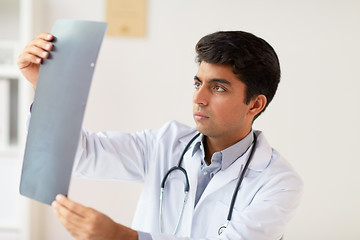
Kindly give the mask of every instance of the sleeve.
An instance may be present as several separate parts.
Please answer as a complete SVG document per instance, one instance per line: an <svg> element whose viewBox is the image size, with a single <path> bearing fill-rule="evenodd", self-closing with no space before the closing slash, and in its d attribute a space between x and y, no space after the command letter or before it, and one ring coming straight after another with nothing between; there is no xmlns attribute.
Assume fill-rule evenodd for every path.
<svg viewBox="0 0 360 240"><path fill-rule="evenodd" d="M96 133L89 132L84 128L82 128L79 139L78 147L76 152L73 170L73 176L81 178L85 178L109 180L120 180L142 182L148 168L149 155L155 144L154 142L160 133L159 130L146 130L141 132L129 133L125 133L114 131L108 131ZM26 120L26 129L28 132L31 118L31 104L29 113Z"/></svg>
<svg viewBox="0 0 360 240"><path fill-rule="evenodd" d="M73 176L81 178L87 178L103 180L114 180L143 182L151 166L154 166L159 157L159 151L164 151L165 146L171 148L169 143L177 142L179 137L192 132L192 129L185 125L179 124L174 121L170 121L158 129L152 130L146 130L139 132L127 133L116 131L106 131L97 133L89 132L83 128L80 134L78 148L75 158L73 170Z"/></svg>
<svg viewBox="0 0 360 240"><path fill-rule="evenodd" d="M73 176L82 178L86 178L108 180L118 180L142 182L148 169L149 162L152 158L150 157L154 144L156 133L156 131L147 130L142 132L130 133L126 133L110 131L96 133L88 132L83 128L80 135L78 148L75 159L73 171Z"/></svg>

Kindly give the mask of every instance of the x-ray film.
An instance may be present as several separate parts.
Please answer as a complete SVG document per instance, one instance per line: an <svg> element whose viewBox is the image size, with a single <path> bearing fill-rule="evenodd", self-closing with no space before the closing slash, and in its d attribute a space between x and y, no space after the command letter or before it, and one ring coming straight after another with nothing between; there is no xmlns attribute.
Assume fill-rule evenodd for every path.
<svg viewBox="0 0 360 240"><path fill-rule="evenodd" d="M54 36L53 48L48 59L44 59L43 63L40 68L26 144L20 186L20 193L30 198L50 205L57 194L68 195L71 174L80 134L86 104L96 61L103 38L107 28L107 23L64 19L56 22L51 32Z"/></svg>

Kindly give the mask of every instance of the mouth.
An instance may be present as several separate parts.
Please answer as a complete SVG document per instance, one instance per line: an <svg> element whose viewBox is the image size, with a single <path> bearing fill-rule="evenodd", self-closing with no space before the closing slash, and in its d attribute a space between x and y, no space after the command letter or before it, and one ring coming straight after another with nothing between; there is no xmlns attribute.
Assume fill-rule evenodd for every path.
<svg viewBox="0 0 360 240"><path fill-rule="evenodd" d="M205 120L210 118L205 114L200 112L195 112L194 114L194 118L196 121L200 121Z"/></svg>

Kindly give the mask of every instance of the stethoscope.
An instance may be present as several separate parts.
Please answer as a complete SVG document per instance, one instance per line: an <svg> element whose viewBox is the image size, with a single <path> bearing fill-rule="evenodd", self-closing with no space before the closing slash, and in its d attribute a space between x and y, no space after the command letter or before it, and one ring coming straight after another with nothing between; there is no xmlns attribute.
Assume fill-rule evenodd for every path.
<svg viewBox="0 0 360 240"><path fill-rule="evenodd" d="M183 173L185 178L184 195L184 199L182 209L173 234L175 235L177 232L182 219L185 206L187 200L190 187L187 171L182 167L181 167L184 156L195 139L199 137L200 133L198 133L192 138L186 146L180 157L178 164L169 170L164 177L161 184L160 202L159 219L159 224L160 232L163 233L162 226L162 217L163 195L166 181L171 172L178 171ZM254 136L253 145L251 151L247 160L244 167L240 171L240 176L239 178L233 194L229 209L226 223L218 229L218 235L221 235L224 229L226 229L231 219L234 206L237 197L238 191L243 180L246 172L251 161L256 148L257 138L256 134L254 132Z"/></svg>

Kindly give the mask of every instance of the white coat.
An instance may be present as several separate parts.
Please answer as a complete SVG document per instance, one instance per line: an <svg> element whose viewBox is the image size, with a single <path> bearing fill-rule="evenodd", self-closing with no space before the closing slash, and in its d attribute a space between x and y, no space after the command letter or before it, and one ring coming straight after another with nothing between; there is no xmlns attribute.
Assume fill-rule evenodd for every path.
<svg viewBox="0 0 360 240"><path fill-rule="evenodd" d="M284 232L285 226L298 206L302 188L302 181L284 158L271 148L261 132L255 132L258 137L257 147L247 173L239 190L231 221L222 234L218 237L218 230L226 221L229 207L241 167L247 159L250 149L229 167L218 172L208 184L195 208L194 204L198 173L200 166L199 156L192 156L192 147L188 150L184 157L183 166L187 171L190 183L189 197L186 203L182 220L177 235L159 233L159 207L160 187L162 179L169 169L177 164L180 156L189 140L196 134L196 130L173 121L168 123L159 130L148 130L131 134L116 132L89 133L83 130L80 138L80 142L74 167L74 176L98 179L138 181L144 184L133 222L133 229L151 233L153 239L236 239L265 240L280 239ZM184 197L183 189L182 176L174 174L167 182L164 193L163 230L167 233L172 233L178 220Z"/></svg>

